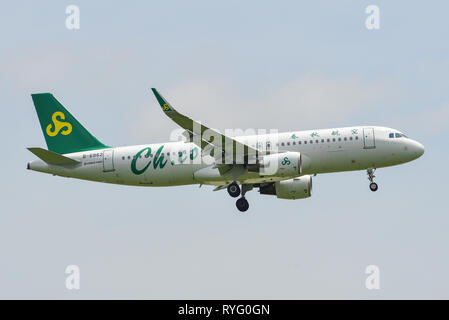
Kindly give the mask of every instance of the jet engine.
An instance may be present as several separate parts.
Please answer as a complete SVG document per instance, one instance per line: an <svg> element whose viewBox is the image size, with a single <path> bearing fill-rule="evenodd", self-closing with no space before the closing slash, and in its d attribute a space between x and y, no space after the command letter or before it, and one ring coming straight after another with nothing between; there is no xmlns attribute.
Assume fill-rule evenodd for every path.
<svg viewBox="0 0 449 320"><path fill-rule="evenodd" d="M302 171L302 157L300 152L285 152L279 153L266 155L261 158L256 165L248 165L248 172L258 172L262 176L290 177L300 175Z"/></svg>
<svg viewBox="0 0 449 320"><path fill-rule="evenodd" d="M265 186L260 186L259 192L262 194L276 195L279 199L301 199L310 197L312 194L312 176L308 175L303 176L291 179L280 181L275 182Z"/></svg>

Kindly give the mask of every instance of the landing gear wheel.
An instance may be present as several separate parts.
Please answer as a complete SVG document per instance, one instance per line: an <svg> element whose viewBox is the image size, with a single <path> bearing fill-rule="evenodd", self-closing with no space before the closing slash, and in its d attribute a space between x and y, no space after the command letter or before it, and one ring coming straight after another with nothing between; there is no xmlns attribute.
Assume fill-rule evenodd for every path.
<svg viewBox="0 0 449 320"><path fill-rule="evenodd" d="M248 210L249 206L249 204L246 198L243 197L239 199L236 202L237 209L242 212L244 212Z"/></svg>
<svg viewBox="0 0 449 320"><path fill-rule="evenodd" d="M374 192L378 190L378 186L377 183L373 182L371 184L370 182L369 188L370 186L370 190Z"/></svg>
<svg viewBox="0 0 449 320"><path fill-rule="evenodd" d="M239 196L241 192L239 185L235 182L232 182L232 183L228 185L227 190L230 196L235 198Z"/></svg>

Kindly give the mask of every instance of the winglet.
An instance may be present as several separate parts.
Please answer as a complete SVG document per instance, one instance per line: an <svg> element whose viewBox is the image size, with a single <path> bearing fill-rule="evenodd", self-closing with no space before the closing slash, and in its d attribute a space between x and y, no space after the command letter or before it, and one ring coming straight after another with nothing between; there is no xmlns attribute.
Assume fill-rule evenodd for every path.
<svg viewBox="0 0 449 320"><path fill-rule="evenodd" d="M174 110L171 106L159 93L155 88L151 88L155 96L163 111L166 112L174 111Z"/></svg>
<svg viewBox="0 0 449 320"><path fill-rule="evenodd" d="M28 150L34 154L39 158L45 162L52 165L75 165L81 163L78 161L70 158L51 151L40 148L27 148Z"/></svg>

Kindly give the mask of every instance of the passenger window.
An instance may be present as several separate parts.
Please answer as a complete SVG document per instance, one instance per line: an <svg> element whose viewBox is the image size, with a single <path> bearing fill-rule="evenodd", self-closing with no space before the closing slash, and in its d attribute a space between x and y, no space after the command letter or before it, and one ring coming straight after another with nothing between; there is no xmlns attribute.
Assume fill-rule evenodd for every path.
<svg viewBox="0 0 449 320"><path fill-rule="evenodd" d="M294 145L296 145L296 142L294 141L291 143Z"/></svg>
<svg viewBox="0 0 449 320"><path fill-rule="evenodd" d="M334 141L332 142L336 142L336 139L335 138L331 139Z"/></svg>
<svg viewBox="0 0 449 320"><path fill-rule="evenodd" d="M356 136L355 139L358 140L358 136Z"/></svg>
<svg viewBox="0 0 449 320"><path fill-rule="evenodd" d="M338 141L341 141L341 138L338 138Z"/></svg>
<svg viewBox="0 0 449 320"><path fill-rule="evenodd" d="M125 160L125 156L122 156L122 160Z"/></svg>
<svg viewBox="0 0 449 320"><path fill-rule="evenodd" d="M319 142L318 138L317 140L315 140L316 143L320 143Z"/></svg>
<svg viewBox="0 0 449 320"><path fill-rule="evenodd" d="M330 141L329 137L327 140L328 144Z"/></svg>
<svg viewBox="0 0 449 320"><path fill-rule="evenodd" d="M347 137L344 137L344 141L347 141Z"/></svg>
<svg viewBox="0 0 449 320"><path fill-rule="evenodd" d="M324 139L322 139L321 142L324 143Z"/></svg>
<svg viewBox="0 0 449 320"><path fill-rule="evenodd" d="M287 146L290 146L290 142L287 142Z"/></svg>
<svg viewBox="0 0 449 320"><path fill-rule="evenodd" d="M301 145L302 142L300 141L298 141L298 145Z"/></svg>
<svg viewBox="0 0 449 320"><path fill-rule="evenodd" d="M352 141L353 139L352 135L349 139Z"/></svg>
<svg viewBox="0 0 449 320"><path fill-rule="evenodd" d="M307 141L304 141L304 144L307 144Z"/></svg>
<svg viewBox="0 0 449 320"><path fill-rule="evenodd" d="M310 140L310 144L313 144L313 140Z"/></svg>

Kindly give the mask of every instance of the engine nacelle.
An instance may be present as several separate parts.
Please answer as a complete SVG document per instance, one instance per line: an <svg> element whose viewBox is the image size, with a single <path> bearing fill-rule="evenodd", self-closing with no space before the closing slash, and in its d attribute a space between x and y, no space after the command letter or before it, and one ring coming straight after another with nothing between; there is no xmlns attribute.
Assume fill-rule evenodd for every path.
<svg viewBox="0 0 449 320"><path fill-rule="evenodd" d="M301 199L310 197L312 194L312 176L308 175L303 176L287 180L279 181L266 186L260 187L260 194L270 194L275 195L279 198L284 199Z"/></svg>
<svg viewBox="0 0 449 320"><path fill-rule="evenodd" d="M290 177L299 175L302 171L302 158L300 152L282 152L284 153L271 154L263 156L260 162L258 171L260 175L265 176Z"/></svg>

